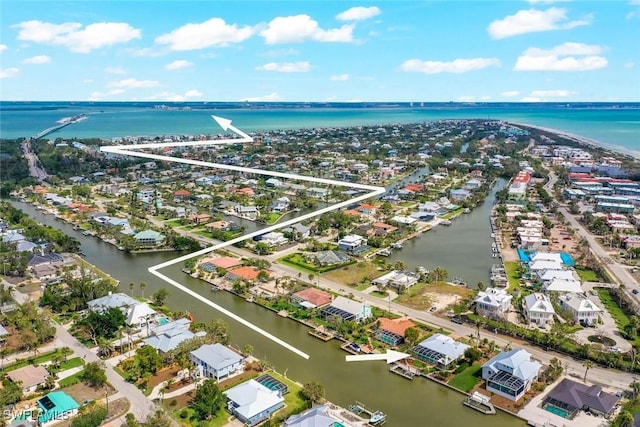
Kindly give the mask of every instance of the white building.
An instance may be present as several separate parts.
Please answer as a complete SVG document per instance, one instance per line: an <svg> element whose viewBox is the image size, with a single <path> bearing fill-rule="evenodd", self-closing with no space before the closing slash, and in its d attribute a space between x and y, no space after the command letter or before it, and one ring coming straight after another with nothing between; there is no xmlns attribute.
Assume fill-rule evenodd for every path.
<svg viewBox="0 0 640 427"><path fill-rule="evenodd" d="M559 297L560 306L565 309L571 312L574 320L578 323L591 326L597 323L599 315L603 311L594 302L581 295L576 295L566 294Z"/></svg>
<svg viewBox="0 0 640 427"><path fill-rule="evenodd" d="M491 392L497 394L513 401L519 400L531 387L533 383L537 380L539 372L542 366L539 362L531 360L531 355L525 349L514 349L507 352L501 352L482 366L482 377L486 382L486 389Z"/></svg>
<svg viewBox="0 0 640 427"><path fill-rule="evenodd" d="M543 326L552 321L555 314L553 307L550 300L546 295L539 293L533 293L524 298L523 306L524 316L529 322L537 324L539 326Z"/></svg>
<svg viewBox="0 0 640 427"><path fill-rule="evenodd" d="M475 299L476 311L479 315L490 317L500 317L506 313L509 310L513 296L507 293L505 289L499 288L488 288L484 291L480 291Z"/></svg>

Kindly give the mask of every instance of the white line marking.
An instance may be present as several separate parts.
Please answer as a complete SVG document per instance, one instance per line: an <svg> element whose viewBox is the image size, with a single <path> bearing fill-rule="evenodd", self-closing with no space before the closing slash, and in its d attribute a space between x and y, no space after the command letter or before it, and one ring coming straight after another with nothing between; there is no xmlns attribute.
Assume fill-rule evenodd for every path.
<svg viewBox="0 0 640 427"><path fill-rule="evenodd" d="M367 193L353 198L283 222L265 228L200 250L148 268L150 273L242 324L300 356L309 360L309 355L235 314L161 273L158 270L184 261L188 259L201 256L211 252L234 244L320 215L384 193L385 189L381 187L300 175L214 163L191 159L187 159L134 151L139 149L152 148L197 146L204 145L221 145L253 142L253 138L231 124L231 120L212 116L225 131L230 130L239 135L240 139L230 139L178 142L136 144L112 146L101 146L100 150L104 152L152 159L157 160L182 163L219 169L259 174L260 175L278 177L364 190L368 190Z"/></svg>

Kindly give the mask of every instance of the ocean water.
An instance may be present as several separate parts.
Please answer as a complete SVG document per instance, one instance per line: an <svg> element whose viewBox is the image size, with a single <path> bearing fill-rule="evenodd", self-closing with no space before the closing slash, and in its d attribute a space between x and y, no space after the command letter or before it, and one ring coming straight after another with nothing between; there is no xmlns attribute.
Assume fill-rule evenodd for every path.
<svg viewBox="0 0 640 427"><path fill-rule="evenodd" d="M235 126L246 132L311 128L343 127L365 125L425 122L447 119L495 119L528 124L557 130L585 138L604 146L640 157L640 104L625 104L621 106L592 104L588 105L569 106L558 104L487 104L478 106L461 104L433 104L423 107L402 106L394 107L378 106L363 108L350 107L336 108L327 108L291 106L283 108L220 108L181 110L160 110L145 106L124 103L120 104L99 105L88 103L58 103L43 109L41 105L9 105L5 103L0 106L0 138L7 139L30 136L53 125L61 119L82 113L90 115L88 119L68 126L50 135L49 138L108 138L126 136L184 134L217 134L221 130L211 118L212 113L231 120Z"/></svg>

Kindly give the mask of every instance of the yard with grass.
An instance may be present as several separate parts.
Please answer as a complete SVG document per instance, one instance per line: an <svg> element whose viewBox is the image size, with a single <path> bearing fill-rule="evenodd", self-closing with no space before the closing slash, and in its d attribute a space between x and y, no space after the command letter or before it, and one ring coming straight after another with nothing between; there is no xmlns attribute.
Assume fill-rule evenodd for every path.
<svg viewBox="0 0 640 427"><path fill-rule="evenodd" d="M448 383L449 385L465 392L470 392L477 385L480 380L482 365L478 364L474 364L463 371L452 378Z"/></svg>
<svg viewBox="0 0 640 427"><path fill-rule="evenodd" d="M520 277L519 273L520 261L510 261L504 263L509 285L508 291L513 291L520 288Z"/></svg>
<svg viewBox="0 0 640 427"><path fill-rule="evenodd" d="M433 305L433 297L428 295L427 294L427 289L429 285L424 283L419 283L406 290L403 294L399 296L393 301L413 309L420 310L427 310Z"/></svg>
<svg viewBox="0 0 640 427"><path fill-rule="evenodd" d="M622 310L612 296L609 289L605 288L595 288L598 293L600 300L607 310L611 315L615 321L618 328L620 330L629 323L629 318Z"/></svg>
<svg viewBox="0 0 640 427"><path fill-rule="evenodd" d="M34 359L20 360L12 364L6 366L0 371L0 375L10 371L24 367L30 364L36 365L40 365L47 362L51 361L55 358L63 358L64 356L62 351L59 349L54 351L43 354Z"/></svg>
<svg viewBox="0 0 640 427"><path fill-rule="evenodd" d="M64 378L58 382L59 386L63 388L74 385L78 383L80 383L84 370L82 370L68 377Z"/></svg>
<svg viewBox="0 0 640 427"><path fill-rule="evenodd" d="M591 282L601 282L602 278L594 271L589 269L578 267L575 268L575 269L579 276L582 281Z"/></svg>
<svg viewBox="0 0 640 427"><path fill-rule="evenodd" d="M360 262L336 269L322 275L327 279L344 285L355 286L366 278L368 282L384 274L386 271L380 270L378 266L370 262L366 261L367 262Z"/></svg>

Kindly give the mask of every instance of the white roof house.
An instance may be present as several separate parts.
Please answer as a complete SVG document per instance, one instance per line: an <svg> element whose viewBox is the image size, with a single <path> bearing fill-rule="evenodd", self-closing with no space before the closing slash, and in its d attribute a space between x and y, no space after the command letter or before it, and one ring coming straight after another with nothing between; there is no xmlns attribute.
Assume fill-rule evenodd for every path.
<svg viewBox="0 0 640 427"><path fill-rule="evenodd" d="M332 316L339 316L344 320L360 321L367 318L371 317L371 307L363 303L340 296L337 296L330 305L322 309L321 313L325 318L329 318Z"/></svg>
<svg viewBox="0 0 640 427"><path fill-rule="evenodd" d="M148 321L156 315L156 311L151 308L147 303L137 302L137 303L128 307L125 313L127 317L126 321L128 325L138 327L142 327L146 325Z"/></svg>
<svg viewBox="0 0 640 427"><path fill-rule="evenodd" d="M125 309L132 305L136 304L139 302L125 293L110 293L107 295L87 302L88 307L92 311L100 312L106 310L110 308L116 308Z"/></svg>
<svg viewBox="0 0 640 427"><path fill-rule="evenodd" d="M576 280L576 276L573 270L543 270L538 272L538 276L540 280L544 282L546 281L550 281L554 279L571 280Z"/></svg>
<svg viewBox="0 0 640 427"><path fill-rule="evenodd" d="M580 282L576 280L553 279L553 280L545 282L543 286L545 292L550 292L573 293L582 293L583 291L582 287Z"/></svg>
<svg viewBox="0 0 640 427"><path fill-rule="evenodd" d="M253 379L240 384L224 392L227 398L227 407L231 413L237 417L241 422L251 426L255 425L264 420L269 418L272 414L284 405L284 399L279 391L270 389Z"/></svg>
<svg viewBox="0 0 640 427"><path fill-rule="evenodd" d="M417 344L413 350L418 358L439 367L444 368L463 356L465 352L470 346L454 340L448 336L437 333Z"/></svg>
<svg viewBox="0 0 640 427"><path fill-rule="evenodd" d="M488 288L484 291L480 291L474 301L476 305L476 310L478 314L489 316L497 316L506 312L510 307L513 296L506 292L506 290L502 288Z"/></svg>
<svg viewBox="0 0 640 427"><path fill-rule="evenodd" d="M166 324L152 328L152 336L144 340L145 344L152 346L161 353L166 354L177 347L180 343L193 338L199 334L195 334L189 330L190 324L190 319L183 318Z"/></svg>
<svg viewBox="0 0 640 427"><path fill-rule="evenodd" d="M543 260L536 261L531 261L529 265L529 270L533 272L543 270L562 270L562 263L557 261Z"/></svg>
<svg viewBox="0 0 640 427"><path fill-rule="evenodd" d="M487 390L514 401L519 400L537 379L540 370L542 366L539 362L531 360L531 354L523 349L514 349L507 352L502 352L491 359L482 366L482 377L486 382L486 386Z"/></svg>
<svg viewBox="0 0 640 427"><path fill-rule="evenodd" d="M598 318L602 311L594 302L581 295L576 295L566 294L559 297L560 306L570 311L572 314L575 321L584 325L594 325L598 320Z"/></svg>
<svg viewBox="0 0 640 427"><path fill-rule="evenodd" d="M561 264L563 261L560 253L542 252L538 252L530 258L533 261L552 261L557 262Z"/></svg>
<svg viewBox="0 0 640 427"><path fill-rule="evenodd" d="M552 321L555 311L548 296L540 293L535 293L528 295L524 298L523 307L525 318L529 320L529 322L535 323L540 326L543 326Z"/></svg>

